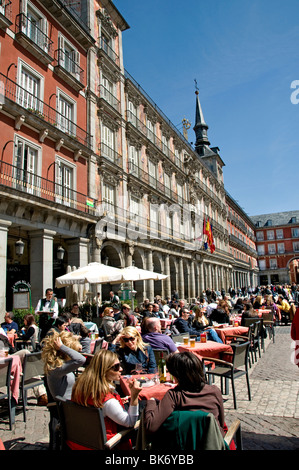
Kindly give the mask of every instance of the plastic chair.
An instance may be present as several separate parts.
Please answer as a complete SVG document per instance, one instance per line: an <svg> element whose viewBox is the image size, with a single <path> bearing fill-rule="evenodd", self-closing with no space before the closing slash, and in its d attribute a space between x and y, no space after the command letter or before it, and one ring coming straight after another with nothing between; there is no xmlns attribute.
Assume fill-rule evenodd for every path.
<svg viewBox="0 0 299 470"><path fill-rule="evenodd" d="M126 429L121 431L107 441L106 429L102 410L98 408L81 406L71 401L63 399L62 397L56 396L56 402L57 402L62 440L62 450L71 450L70 443L72 443L93 450L110 450L120 443L121 441L129 439L132 434L138 430L139 424L138 420L133 428Z"/></svg>
<svg viewBox="0 0 299 470"><path fill-rule="evenodd" d="M44 381L42 377L44 376L44 362L41 357L41 352L37 352L35 353L27 354L24 358L23 369L23 373L21 377L20 386L21 395L23 403L23 410L24 422L26 422L27 391L30 389L35 387L39 385L44 385Z"/></svg>
<svg viewBox="0 0 299 470"><path fill-rule="evenodd" d="M215 368L205 372L208 377L213 377L217 376L221 378L221 391L223 394L223 379L225 379L225 394L228 394L228 380L231 380L234 404L234 408L237 409L236 395L235 390L235 379L239 378L245 375L246 377L248 393L248 398L250 402L251 396L248 369L248 355L249 353L250 341L238 344L231 344L232 350L233 348L232 362L223 361L219 359L204 357L202 361L210 361L215 363ZM244 367L244 369L240 369L240 367Z"/></svg>
<svg viewBox="0 0 299 470"><path fill-rule="evenodd" d="M6 391L0 392L0 399L5 399L6 397L8 402L9 422L10 430L12 430L12 425L14 422L14 418L12 406L11 386L10 384L11 380L10 375L11 377L12 357L8 358L3 358L3 360L1 360L0 367L0 388L6 389Z"/></svg>

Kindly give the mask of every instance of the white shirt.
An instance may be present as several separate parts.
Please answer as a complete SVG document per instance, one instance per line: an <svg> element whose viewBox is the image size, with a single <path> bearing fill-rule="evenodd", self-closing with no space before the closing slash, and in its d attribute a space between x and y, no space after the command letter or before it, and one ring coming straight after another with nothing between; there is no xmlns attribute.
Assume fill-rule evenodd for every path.
<svg viewBox="0 0 299 470"><path fill-rule="evenodd" d="M53 308L54 314L53 313L53 318L57 318L58 316L59 311L58 306L58 302L57 304L56 300ZM40 310L41 312L41 300L43 299L40 299L36 307L35 311L36 315ZM51 301L49 300L50 301L46 301L45 304L43 311L46 312L50 311L49 310L49 306Z"/></svg>
<svg viewBox="0 0 299 470"><path fill-rule="evenodd" d="M104 417L109 417L113 421L122 426L127 427L133 427L138 419L139 415L139 405L135 406L130 405L128 411L124 410L123 408L117 399L111 398L105 402L102 409Z"/></svg>

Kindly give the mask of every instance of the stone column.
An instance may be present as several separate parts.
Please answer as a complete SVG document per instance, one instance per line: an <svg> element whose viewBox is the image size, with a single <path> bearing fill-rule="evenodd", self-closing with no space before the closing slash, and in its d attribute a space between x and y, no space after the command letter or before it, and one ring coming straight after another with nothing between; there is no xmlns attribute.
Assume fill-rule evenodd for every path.
<svg viewBox="0 0 299 470"><path fill-rule="evenodd" d="M77 238L71 240L67 242L68 246L68 261L71 266L78 268L82 267L87 266L88 262L88 249L89 239L85 238ZM80 284L78 287L78 300L83 301L85 297L85 293L91 291L92 287L93 289L97 286L91 286L87 283L85 284ZM92 291L94 294L96 292Z"/></svg>
<svg viewBox="0 0 299 470"><path fill-rule="evenodd" d="M150 301L151 303L154 299L154 281L152 280L148 280L147 283L147 296L146 296ZM147 258L147 269L151 271L153 271L153 255L151 250L149 250L146 252Z"/></svg>
<svg viewBox="0 0 299 470"><path fill-rule="evenodd" d="M0 293L0 320L4 322L4 316L6 309L6 289L7 267L7 246L8 232L11 222L0 219L0 267L2 275L1 274Z"/></svg>
<svg viewBox="0 0 299 470"><path fill-rule="evenodd" d="M164 266L165 270L164 274L169 276L165 279L164 283L165 287L165 296L171 298L171 286L170 267L169 256L167 253L165 256Z"/></svg>
<svg viewBox="0 0 299 470"><path fill-rule="evenodd" d="M39 231L30 232L30 278L32 302L33 309L35 308L39 299L43 297L47 288L55 288L55 280L53 280L53 239L56 233L56 232L48 230L37 230Z"/></svg>
<svg viewBox="0 0 299 470"><path fill-rule="evenodd" d="M199 291L199 296L201 296L205 288L204 277L204 271L203 262L202 259L199 263Z"/></svg>
<svg viewBox="0 0 299 470"><path fill-rule="evenodd" d="M181 257L179 260L179 287L178 291L179 295L179 298L183 299L185 294L184 287L184 275L183 264L183 260Z"/></svg>
<svg viewBox="0 0 299 470"><path fill-rule="evenodd" d="M190 296L191 298L195 298L196 297L195 280L195 265L194 261L191 261L190 268Z"/></svg>

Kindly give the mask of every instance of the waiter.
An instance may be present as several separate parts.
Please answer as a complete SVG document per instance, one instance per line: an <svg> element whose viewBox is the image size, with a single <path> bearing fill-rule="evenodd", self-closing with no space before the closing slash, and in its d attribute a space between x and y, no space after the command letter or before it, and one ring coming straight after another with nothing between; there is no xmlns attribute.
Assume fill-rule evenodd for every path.
<svg viewBox="0 0 299 470"><path fill-rule="evenodd" d="M45 294L45 298L40 299L36 307L35 312L39 317L39 341L41 341L52 327L55 321L58 316L58 304L56 300L53 296L53 289L47 288Z"/></svg>

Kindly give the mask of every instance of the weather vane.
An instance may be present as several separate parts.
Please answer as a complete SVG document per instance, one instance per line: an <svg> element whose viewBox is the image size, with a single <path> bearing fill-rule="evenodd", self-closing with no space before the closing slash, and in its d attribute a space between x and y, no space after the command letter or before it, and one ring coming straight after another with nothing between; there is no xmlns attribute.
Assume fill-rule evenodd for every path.
<svg viewBox="0 0 299 470"><path fill-rule="evenodd" d="M199 90L198 88L197 81L198 80L194 79L195 84L195 88L196 92L194 93L198 94Z"/></svg>

